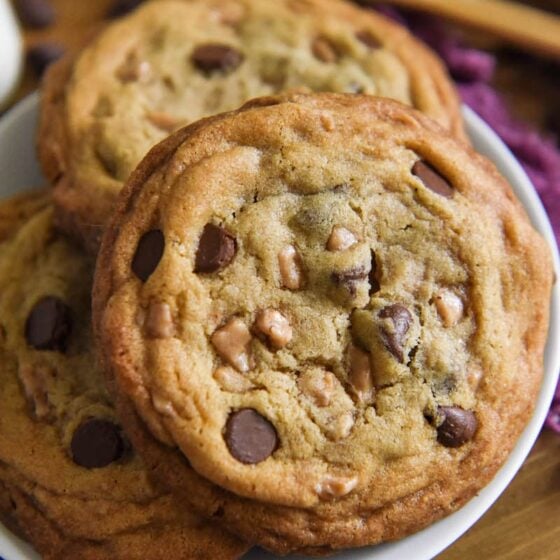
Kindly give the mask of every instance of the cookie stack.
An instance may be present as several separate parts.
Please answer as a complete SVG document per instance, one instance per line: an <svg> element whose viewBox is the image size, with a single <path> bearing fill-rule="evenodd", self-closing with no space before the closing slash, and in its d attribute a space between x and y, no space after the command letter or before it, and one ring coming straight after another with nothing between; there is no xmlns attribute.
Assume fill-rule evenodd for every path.
<svg viewBox="0 0 560 560"><path fill-rule="evenodd" d="M541 378L552 276L549 252L495 166L466 145L456 94L435 56L393 23L339 0L164 0L151 2L109 27L75 59L61 60L49 73L43 87L38 149L51 190L4 203L0 211L0 318L1 388L5 410L0 425L0 508L6 523L52 559L238 558L255 543L277 553L319 554L401 538L459 508L492 479L530 417Z"/></svg>

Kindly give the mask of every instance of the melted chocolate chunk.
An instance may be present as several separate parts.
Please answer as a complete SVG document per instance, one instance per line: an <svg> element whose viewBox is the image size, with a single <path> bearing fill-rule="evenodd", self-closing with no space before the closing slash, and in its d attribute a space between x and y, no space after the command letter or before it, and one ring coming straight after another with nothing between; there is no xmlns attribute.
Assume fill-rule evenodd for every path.
<svg viewBox="0 0 560 560"><path fill-rule="evenodd" d="M199 45L193 52L191 56L192 63L201 71L208 74L215 72L219 72L226 73L235 70L242 62L244 58L242 54L236 49L228 45L216 44Z"/></svg>
<svg viewBox="0 0 560 560"><path fill-rule="evenodd" d="M70 334L72 329L72 317L70 308L59 298L52 296L48 296L43 298L35 304L28 317L25 326L25 337L29 345L34 348L40 350L46 350L62 352L66 351Z"/></svg>
<svg viewBox="0 0 560 560"><path fill-rule="evenodd" d="M449 198L453 196L454 190L448 181L437 171L429 164L419 159L414 165L411 172L422 181L427 188L444 197Z"/></svg>
<svg viewBox="0 0 560 560"><path fill-rule="evenodd" d="M394 327L391 331L383 328L381 332L383 341L387 349L402 363L404 362L404 347L406 339L406 335L412 322L412 316L407 308L399 304L394 304L384 308L379 312L379 317L384 319L387 318L391 319Z"/></svg>
<svg viewBox="0 0 560 560"><path fill-rule="evenodd" d="M367 280L369 272L363 267L357 267L357 268L345 271L335 272L331 273L331 279L336 286L342 286L349 292L351 296L356 296L358 283Z"/></svg>
<svg viewBox="0 0 560 560"><path fill-rule="evenodd" d="M112 422L107 420L91 418L87 420L78 427L73 435L71 443L71 452L73 461L78 465L90 469L104 467L120 459L123 455L127 447L123 439L120 427Z"/></svg>
<svg viewBox="0 0 560 560"><path fill-rule="evenodd" d="M144 282L150 277L157 267L163 255L165 244L165 239L161 230L150 230L143 235L140 239L131 265L132 270L137 277Z"/></svg>
<svg viewBox="0 0 560 560"><path fill-rule="evenodd" d="M199 242L195 263L195 273L207 273L216 271L225 268L234 258L236 251L236 238L220 227L210 223L205 226Z"/></svg>
<svg viewBox="0 0 560 560"><path fill-rule="evenodd" d="M438 415L443 415L443 421L437 429L437 436L438 442L447 447L455 448L459 447L473 438L477 428L477 422L475 414L471 411L465 410L459 407L453 406L443 406L438 408Z"/></svg>
<svg viewBox="0 0 560 560"><path fill-rule="evenodd" d="M278 438L276 430L270 422L256 411L248 408L239 410L234 412L229 416L226 427L225 436L225 440L231 455L239 461L246 464L256 464L268 458L275 450L278 444Z"/></svg>

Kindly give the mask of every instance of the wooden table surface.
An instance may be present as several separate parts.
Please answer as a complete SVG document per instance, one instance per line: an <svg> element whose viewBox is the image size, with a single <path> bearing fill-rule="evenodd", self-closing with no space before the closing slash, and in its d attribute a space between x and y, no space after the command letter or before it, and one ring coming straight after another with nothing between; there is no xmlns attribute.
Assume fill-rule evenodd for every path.
<svg viewBox="0 0 560 560"><path fill-rule="evenodd" d="M506 491L480 521L459 540L436 558L440 560L560 560L560 436L544 429L524 465ZM513 110L520 116L531 121L539 128L543 128L552 110L558 111L558 81L553 82L547 66L542 66L510 52L501 56L495 85L511 100ZM73 51L79 48L100 26L111 0L52 0L58 12L57 24L45 30L25 32L25 41L28 46L47 40L60 42ZM16 98L20 98L37 87L39 81L30 68L26 68L24 78ZM535 0L534 4L560 10L560 2L556 0ZM488 45L497 46L489 40Z"/></svg>

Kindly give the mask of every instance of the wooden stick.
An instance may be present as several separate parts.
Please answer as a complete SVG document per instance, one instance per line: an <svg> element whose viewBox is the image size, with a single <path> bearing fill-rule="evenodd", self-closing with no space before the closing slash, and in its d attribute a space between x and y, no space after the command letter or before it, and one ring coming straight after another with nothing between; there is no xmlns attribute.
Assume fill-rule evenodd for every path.
<svg viewBox="0 0 560 560"><path fill-rule="evenodd" d="M560 17L528 6L504 0L382 0L383 3L388 3L432 13L461 24L490 33L533 52L560 60ZM370 4L375 4L377 0L371 0Z"/></svg>

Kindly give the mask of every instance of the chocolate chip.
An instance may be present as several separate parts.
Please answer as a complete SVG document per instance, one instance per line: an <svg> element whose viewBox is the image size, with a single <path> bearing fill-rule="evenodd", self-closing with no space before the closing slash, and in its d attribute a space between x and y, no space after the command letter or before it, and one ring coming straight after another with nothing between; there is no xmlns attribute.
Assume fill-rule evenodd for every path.
<svg viewBox="0 0 560 560"><path fill-rule="evenodd" d="M194 50L191 56L192 63L200 70L205 73L220 72L230 72L236 69L242 62L244 58L242 54L234 48L227 45L217 44L206 44L198 47Z"/></svg>
<svg viewBox="0 0 560 560"><path fill-rule="evenodd" d="M48 66L55 62L64 55L65 49L61 44L50 42L46 42L35 45L28 50L27 57L28 62L33 69L37 76L42 76Z"/></svg>
<svg viewBox="0 0 560 560"><path fill-rule="evenodd" d="M368 278L368 271L363 267L359 267L346 271L334 272L331 275L331 279L336 286L342 286L353 296L355 296L357 292L357 285Z"/></svg>
<svg viewBox="0 0 560 560"><path fill-rule="evenodd" d="M107 13L107 17L112 18L116 18L124 15L132 11L142 4L144 0L117 0L110 8Z"/></svg>
<svg viewBox="0 0 560 560"><path fill-rule="evenodd" d="M384 319L387 318L391 319L393 326L393 330L382 329L381 333L383 341L388 350L402 363L404 362L404 355L403 350L406 335L410 327L412 320L412 316L406 307L399 304L394 304L384 308L379 312L379 317Z"/></svg>
<svg viewBox="0 0 560 560"><path fill-rule="evenodd" d="M104 467L121 458L126 450L126 446L121 433L120 427L110 421L106 420L91 418L82 423L76 430L73 435L71 443L71 452L73 461L78 465L90 469Z"/></svg>
<svg viewBox="0 0 560 560"><path fill-rule="evenodd" d="M370 295L374 294L380 290L380 285L378 277L378 267L375 252L371 250L371 267L369 275L370 289Z"/></svg>
<svg viewBox="0 0 560 560"><path fill-rule="evenodd" d="M236 252L236 242L235 237L228 233L222 228L213 224L209 223L205 226L199 241L195 264L195 272L200 273L214 272L223 268L230 264L234 257Z"/></svg>
<svg viewBox="0 0 560 560"><path fill-rule="evenodd" d="M454 448L462 445L473 438L477 428L477 422L475 414L471 411L465 410L459 407L453 406L443 406L438 408L438 415L443 416L443 421L437 429L437 436L438 442L445 446Z"/></svg>
<svg viewBox="0 0 560 560"><path fill-rule="evenodd" d="M256 464L268 458L277 448L278 440L277 432L272 424L255 410L247 408L236 411L229 416L226 427L225 440L229 450L233 457L239 461L246 464Z"/></svg>
<svg viewBox="0 0 560 560"><path fill-rule="evenodd" d="M72 323L71 310L61 299L51 296L47 296L38 301L30 312L25 325L25 337L29 345L34 348L40 350L47 350L65 352L67 347L68 341L72 328Z"/></svg>
<svg viewBox="0 0 560 560"><path fill-rule="evenodd" d="M145 282L157 268L163 254L165 245L165 239L162 231L157 229L148 231L140 238L131 266L133 272L139 279Z"/></svg>
<svg viewBox="0 0 560 560"><path fill-rule="evenodd" d="M382 43L368 30L363 30L356 33L355 35L358 40L368 47L372 49L376 49L382 47Z"/></svg>
<svg viewBox="0 0 560 560"><path fill-rule="evenodd" d="M419 159L414 165L411 172L420 179L428 189L444 197L449 198L453 196L454 190L447 180L429 164Z"/></svg>
<svg viewBox="0 0 560 560"><path fill-rule="evenodd" d="M52 24L57 16L51 3L47 0L16 0L15 5L19 18L24 26L34 28L43 28Z"/></svg>

